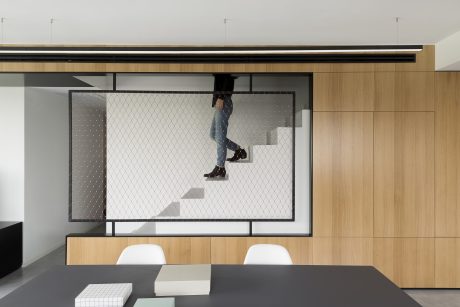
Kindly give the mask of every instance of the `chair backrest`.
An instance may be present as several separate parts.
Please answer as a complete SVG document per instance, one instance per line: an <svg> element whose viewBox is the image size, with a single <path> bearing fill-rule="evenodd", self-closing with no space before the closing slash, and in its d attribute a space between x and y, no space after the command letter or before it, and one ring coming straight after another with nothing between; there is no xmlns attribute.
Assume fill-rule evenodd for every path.
<svg viewBox="0 0 460 307"><path fill-rule="evenodd" d="M253 245L249 248L244 261L244 264L269 265L293 265L292 260L289 253L286 248L280 245L270 244L257 244Z"/></svg>
<svg viewBox="0 0 460 307"><path fill-rule="evenodd" d="M147 264L155 264L159 265L166 264L166 259L162 247L158 245L152 244L139 244L129 246L124 249L118 259L117 264L121 265L122 264L138 265Z"/></svg>

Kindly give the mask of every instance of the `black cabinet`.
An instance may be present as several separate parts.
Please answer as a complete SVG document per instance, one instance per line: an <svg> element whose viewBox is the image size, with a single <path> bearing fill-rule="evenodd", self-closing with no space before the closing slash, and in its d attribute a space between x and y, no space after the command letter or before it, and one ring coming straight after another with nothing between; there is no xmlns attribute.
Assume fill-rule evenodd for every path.
<svg viewBox="0 0 460 307"><path fill-rule="evenodd" d="M0 278L16 270L22 266L23 251L22 234L22 222L0 222Z"/></svg>

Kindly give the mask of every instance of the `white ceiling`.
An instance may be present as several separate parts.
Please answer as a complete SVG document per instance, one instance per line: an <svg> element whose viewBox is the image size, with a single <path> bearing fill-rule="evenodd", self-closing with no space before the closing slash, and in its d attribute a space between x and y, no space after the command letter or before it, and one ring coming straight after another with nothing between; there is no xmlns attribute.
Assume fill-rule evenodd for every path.
<svg viewBox="0 0 460 307"><path fill-rule="evenodd" d="M410 44L424 44L435 43L460 29L460 0L260 0L77 0L0 0L0 16L5 18L3 25L3 44L160 44L164 45L185 44L199 45L204 44L303 44L313 45L346 44L398 44L395 17L400 17L399 43ZM50 18L55 18L52 35L50 29ZM224 17L229 19L225 30Z"/></svg>

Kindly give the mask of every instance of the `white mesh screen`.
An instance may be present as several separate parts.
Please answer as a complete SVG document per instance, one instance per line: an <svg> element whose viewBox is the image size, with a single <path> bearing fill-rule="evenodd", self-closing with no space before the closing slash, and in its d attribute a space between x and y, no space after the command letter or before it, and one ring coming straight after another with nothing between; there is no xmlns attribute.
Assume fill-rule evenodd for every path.
<svg viewBox="0 0 460 307"><path fill-rule="evenodd" d="M242 146L249 154L249 158L234 163L226 162L227 177L222 179L206 180L202 175L211 171L216 163L216 144L208 135L215 110L211 107L212 93L191 92L102 92L72 92L72 219L98 220L105 217L109 220L290 220L294 218L293 193L293 123L294 100L293 94L288 92L236 93L232 96L233 112L230 117L227 137ZM227 158L231 157L233 152L228 150Z"/></svg>

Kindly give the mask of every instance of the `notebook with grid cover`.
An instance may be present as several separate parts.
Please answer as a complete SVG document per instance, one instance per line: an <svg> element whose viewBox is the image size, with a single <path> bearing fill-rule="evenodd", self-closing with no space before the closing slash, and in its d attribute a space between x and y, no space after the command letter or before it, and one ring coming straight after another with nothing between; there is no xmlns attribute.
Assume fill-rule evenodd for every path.
<svg viewBox="0 0 460 307"><path fill-rule="evenodd" d="M75 299L75 307L122 307L126 302L131 294L132 290L132 283L117 283L115 284L89 284Z"/></svg>

